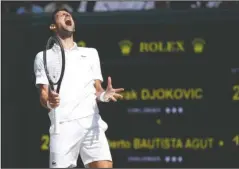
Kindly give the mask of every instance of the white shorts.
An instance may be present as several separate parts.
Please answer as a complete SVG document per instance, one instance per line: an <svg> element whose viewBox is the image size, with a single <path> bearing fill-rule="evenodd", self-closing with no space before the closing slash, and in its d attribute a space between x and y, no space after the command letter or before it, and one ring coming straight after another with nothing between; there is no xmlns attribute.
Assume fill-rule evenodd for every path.
<svg viewBox="0 0 239 169"><path fill-rule="evenodd" d="M50 126L50 157L49 164L50 168L67 168L76 167L79 154L80 154L83 163L87 168L87 164L96 161L105 160L112 161L112 159L109 146L108 141L106 137L105 132L107 130L108 126L101 118L99 114L95 114L90 116L83 118L63 123L59 125L60 133L56 135L52 133L54 126Z"/></svg>

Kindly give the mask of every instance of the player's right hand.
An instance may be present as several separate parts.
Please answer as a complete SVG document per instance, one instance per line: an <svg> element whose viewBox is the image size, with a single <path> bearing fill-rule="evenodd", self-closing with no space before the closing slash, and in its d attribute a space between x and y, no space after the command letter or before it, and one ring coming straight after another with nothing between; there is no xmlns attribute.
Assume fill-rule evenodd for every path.
<svg viewBox="0 0 239 169"><path fill-rule="evenodd" d="M58 107L60 103L60 99L59 94L53 91L50 91L48 97L48 99L50 107L54 109L54 108Z"/></svg>

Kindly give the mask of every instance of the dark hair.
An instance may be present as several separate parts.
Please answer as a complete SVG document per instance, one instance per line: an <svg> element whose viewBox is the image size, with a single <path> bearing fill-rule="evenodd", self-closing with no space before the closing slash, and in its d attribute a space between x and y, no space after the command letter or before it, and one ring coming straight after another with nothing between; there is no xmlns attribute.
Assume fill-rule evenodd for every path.
<svg viewBox="0 0 239 169"><path fill-rule="evenodd" d="M67 12L71 15L72 15L70 11L69 11L65 8L57 8L52 14L52 16L51 20L54 25L55 23L55 16L59 11L63 11Z"/></svg>

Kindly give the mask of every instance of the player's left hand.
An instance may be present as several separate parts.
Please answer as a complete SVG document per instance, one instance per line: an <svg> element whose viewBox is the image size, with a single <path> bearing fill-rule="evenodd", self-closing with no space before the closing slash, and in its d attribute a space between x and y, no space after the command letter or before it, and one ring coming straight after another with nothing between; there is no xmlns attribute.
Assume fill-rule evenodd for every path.
<svg viewBox="0 0 239 169"><path fill-rule="evenodd" d="M107 88L105 92L104 99L108 101L112 100L112 101L116 102L119 97L120 99L124 97L120 94L117 93L119 93L125 90L123 89L125 88L120 88L114 89L112 86L112 82L111 77L108 77L108 83Z"/></svg>

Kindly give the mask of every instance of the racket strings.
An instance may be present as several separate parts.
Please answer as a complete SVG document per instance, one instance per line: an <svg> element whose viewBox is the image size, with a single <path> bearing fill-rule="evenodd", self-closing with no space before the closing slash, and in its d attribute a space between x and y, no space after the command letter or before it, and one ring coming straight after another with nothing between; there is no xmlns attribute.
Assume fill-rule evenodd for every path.
<svg viewBox="0 0 239 169"><path fill-rule="evenodd" d="M60 78L61 74L62 64L62 57L60 51L56 51L56 52L49 54L47 58L47 65L48 63L47 67L49 75L50 78L53 83L57 83Z"/></svg>

